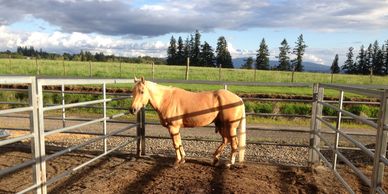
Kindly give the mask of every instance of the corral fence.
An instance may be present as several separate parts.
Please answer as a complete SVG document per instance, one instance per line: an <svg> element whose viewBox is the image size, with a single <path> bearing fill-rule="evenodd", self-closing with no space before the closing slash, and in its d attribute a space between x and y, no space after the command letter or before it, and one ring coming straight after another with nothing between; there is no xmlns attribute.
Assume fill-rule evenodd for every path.
<svg viewBox="0 0 388 194"><path fill-rule="evenodd" d="M158 125L158 123L145 122L145 112L151 110L143 109L138 113L136 122L117 121L113 119L126 115L127 111L108 117L106 113L108 109L125 110L129 107L116 108L107 106L106 102L122 100L130 98L130 94L108 94L117 98L107 98L107 84L134 83L129 79L82 79L40 78L24 76L0 76L0 85L19 84L27 84L29 89L0 89L17 92L28 91L29 103L25 104L14 102L1 102L0 104L18 105L22 107L0 110L0 117L16 117L30 119L30 125L29 129L15 129L29 131L29 134L10 139L0 140L0 146L13 143L27 139L31 139L31 147L33 159L11 167L0 170L0 177L29 166L33 168L33 183L18 193L33 191L40 193L47 193L47 186L104 156L123 147L132 142L136 141L136 155L145 155L145 138L162 138L157 136L145 136L145 125ZM251 141L247 144L265 144L296 147L304 147L309 149L309 164L316 164L322 161L332 170L338 179L350 193L354 193L351 187L337 171L338 158L350 167L355 173L370 189L371 193L384 193L381 186L384 173L384 168L387 163L386 155L387 147L387 105L388 89L381 86L370 86L366 89L359 86L351 86L326 84L275 83L203 81L173 80L153 80L159 83L173 83L221 85L226 89L230 86L247 86L258 87L262 86L283 87L307 87L312 89L312 99L282 99L260 98L247 98L243 100L250 101L295 102L312 104L312 115L294 115L259 113L247 113L247 116L294 117L300 117L311 119L311 126L309 130L297 129L275 129L261 128L248 125L247 130L271 131L293 133L303 133L309 137L309 144L276 143ZM70 152L92 143L96 141L103 141L103 149L101 154L82 164L46 180L46 162L53 158ZM71 133L99 135L85 142L48 155L45 149L45 137L60 133ZM353 138L352 135L371 135L346 132L341 129L341 121L347 119L353 119L375 128L377 135L373 135L376 139L374 149L368 148L362 143ZM371 178L363 174L342 152L348 149L356 149L364 152L373 159L373 170ZM380 107L378 118L364 118L343 109L343 104L353 104L363 103L375 105ZM71 118L66 118L66 109L75 107L92 107L102 109L103 116L97 119ZM65 104L65 97L67 93L99 94L103 99L75 103ZM363 95L379 99L375 102L353 102L344 100L344 92ZM101 92L65 91L65 85L91 85L101 87ZM62 104L44 104L43 92L60 93L62 97ZM109 150L107 148L106 139L113 136L122 136L133 137L125 142ZM102 122L102 133L71 131L73 129ZM339 94L339 101L324 100L324 89L337 90ZM48 120L62 120L62 128L47 130L44 124ZM126 125L126 127L107 133L107 122L118 122ZM353 143L356 147L339 147L339 138L344 138ZM330 108L338 112L337 116L326 116L322 114L323 107ZM45 116L45 112L59 109L62 113L60 117ZM59 91L44 91L43 86L61 86ZM121 134L125 132L136 127L136 136ZM8 116L10 113L29 112L29 117L17 115ZM333 159L329 159L322 151L331 150L333 154ZM323 134L334 135L334 146ZM83 123L70 126L66 126L68 121L79 121ZM207 139L187 138L188 140L203 141L216 141ZM322 129L322 123L330 128L332 133ZM330 123L334 118L335 126ZM16 130L10 128L7 130Z"/></svg>

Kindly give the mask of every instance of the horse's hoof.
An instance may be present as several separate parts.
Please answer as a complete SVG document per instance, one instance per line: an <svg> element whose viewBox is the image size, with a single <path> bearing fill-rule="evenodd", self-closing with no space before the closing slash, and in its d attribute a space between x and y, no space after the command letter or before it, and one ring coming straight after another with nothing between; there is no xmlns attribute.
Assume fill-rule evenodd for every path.
<svg viewBox="0 0 388 194"><path fill-rule="evenodd" d="M185 159L183 159L179 161L179 164L184 164L185 163Z"/></svg>
<svg viewBox="0 0 388 194"><path fill-rule="evenodd" d="M229 169L233 167L234 166L230 163L228 163L224 166L227 166L225 167Z"/></svg>

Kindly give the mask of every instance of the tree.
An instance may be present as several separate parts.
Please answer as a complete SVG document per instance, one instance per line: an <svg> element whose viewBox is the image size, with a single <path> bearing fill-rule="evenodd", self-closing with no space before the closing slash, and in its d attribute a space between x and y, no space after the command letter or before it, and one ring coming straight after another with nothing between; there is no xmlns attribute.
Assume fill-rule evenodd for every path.
<svg viewBox="0 0 388 194"><path fill-rule="evenodd" d="M303 38L303 34L301 34L298 38L296 43L295 41L296 46L293 50L293 54L297 55L295 56L297 57L293 60L292 61L292 67L293 67L295 71L299 71L300 72L304 70L303 63L302 65L303 57L304 53L306 48L307 48L306 44L304 42Z"/></svg>
<svg viewBox="0 0 388 194"><path fill-rule="evenodd" d="M204 66L210 67L214 67L214 62L215 58L212 47L205 41L202 47L200 55L200 63Z"/></svg>
<svg viewBox="0 0 388 194"><path fill-rule="evenodd" d="M344 72L350 74L355 73L357 72L357 68L356 65L353 60L353 56L354 56L353 52L354 48L352 47L350 47L348 53L346 54L347 58L345 61L343 67L342 65L342 70L346 71Z"/></svg>
<svg viewBox="0 0 388 194"><path fill-rule="evenodd" d="M225 37L222 36L218 38L218 39L216 51L217 55L216 57L216 61L217 65L221 65L222 68L233 68L233 65L231 56L229 50L228 52L227 43Z"/></svg>
<svg viewBox="0 0 388 194"><path fill-rule="evenodd" d="M187 37L185 41L184 48L184 59L186 62L187 58L191 58L191 47L189 37Z"/></svg>
<svg viewBox="0 0 388 194"><path fill-rule="evenodd" d="M192 50L192 54L191 65L196 66L201 66L200 61L201 61L200 56L200 49L201 45L200 40L201 35L197 29L194 36L194 41L192 45L193 45Z"/></svg>
<svg viewBox="0 0 388 194"><path fill-rule="evenodd" d="M182 38L179 36L178 40L177 51L177 56L176 65L185 65L185 57L184 48L185 50Z"/></svg>
<svg viewBox="0 0 388 194"><path fill-rule="evenodd" d="M177 50L176 41L173 35L170 40L170 46L168 47L167 54L167 64L170 65L175 65L176 63Z"/></svg>
<svg viewBox="0 0 388 194"><path fill-rule="evenodd" d="M253 65L254 61L252 57L247 57L249 58L245 59L245 63L240 67L243 69L253 69Z"/></svg>
<svg viewBox="0 0 388 194"><path fill-rule="evenodd" d="M257 49L256 60L256 69L267 70L269 69L269 54L268 47L265 42L265 41L264 37L261 42L258 51Z"/></svg>
<svg viewBox="0 0 388 194"><path fill-rule="evenodd" d="M388 74L388 39L385 43L385 50L384 48L381 50L385 51L383 52L384 58L383 56L385 74Z"/></svg>
<svg viewBox="0 0 388 194"><path fill-rule="evenodd" d="M331 73L334 74L340 73L340 69L338 64L338 60L339 60L338 54L336 54L334 59L333 61L330 70L331 68Z"/></svg>
<svg viewBox="0 0 388 194"><path fill-rule="evenodd" d="M368 74L369 70L368 66L367 68L366 50L365 52L364 47L365 46L361 45L359 53L357 57L356 67L357 67L355 72L353 73L364 74Z"/></svg>
<svg viewBox="0 0 388 194"><path fill-rule="evenodd" d="M285 38L281 43L281 47L279 47L279 54L277 58L279 59L279 63L277 67L277 69L283 71L287 71L291 70L290 63L290 59L288 55L289 53L290 55L290 48Z"/></svg>
<svg viewBox="0 0 388 194"><path fill-rule="evenodd" d="M373 69L373 73L377 75L383 75L385 74L384 65L384 56L383 52L384 48L384 44L381 50L379 46L377 39L373 45L372 61Z"/></svg>

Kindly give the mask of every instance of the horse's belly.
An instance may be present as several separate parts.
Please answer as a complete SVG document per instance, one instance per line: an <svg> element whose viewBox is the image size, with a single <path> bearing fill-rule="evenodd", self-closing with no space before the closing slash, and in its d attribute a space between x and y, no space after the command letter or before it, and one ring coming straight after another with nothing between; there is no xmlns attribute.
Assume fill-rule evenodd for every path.
<svg viewBox="0 0 388 194"><path fill-rule="evenodd" d="M197 116L187 117L182 119L183 127L195 127L204 126L208 125L213 122L217 114L211 113L213 114L206 114Z"/></svg>

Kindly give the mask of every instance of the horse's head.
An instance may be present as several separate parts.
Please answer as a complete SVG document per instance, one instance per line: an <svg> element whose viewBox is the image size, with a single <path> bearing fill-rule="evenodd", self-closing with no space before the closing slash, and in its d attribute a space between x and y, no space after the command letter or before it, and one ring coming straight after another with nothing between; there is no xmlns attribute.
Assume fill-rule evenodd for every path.
<svg viewBox="0 0 388 194"><path fill-rule="evenodd" d="M150 98L148 89L146 87L146 82L142 76L141 79L134 78L135 84L132 90L132 94L133 98L130 110L131 113L134 114L138 111L148 103Z"/></svg>

